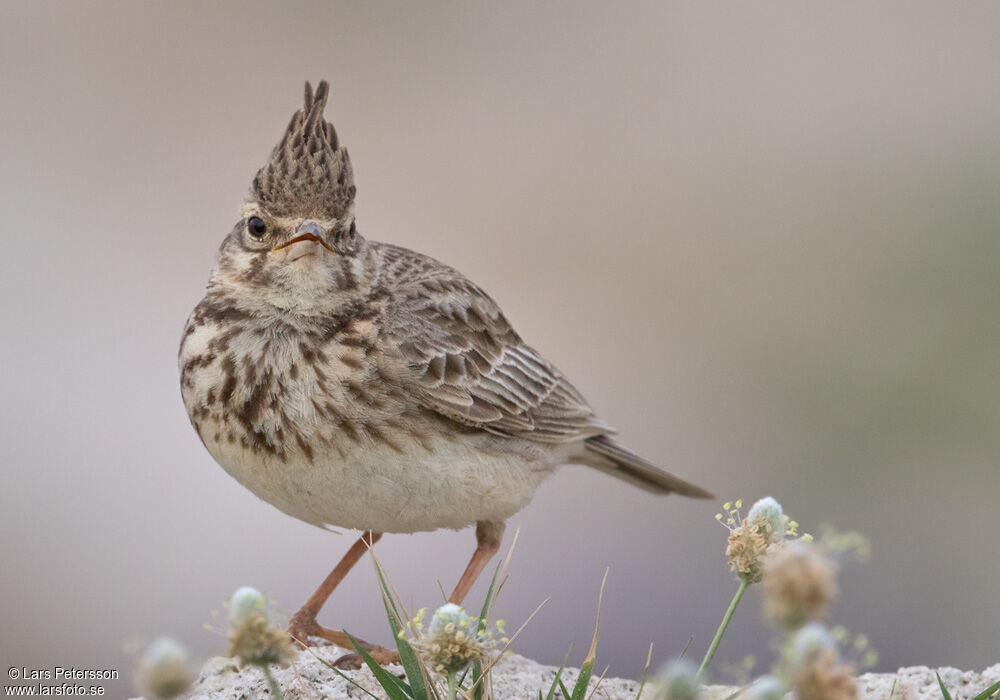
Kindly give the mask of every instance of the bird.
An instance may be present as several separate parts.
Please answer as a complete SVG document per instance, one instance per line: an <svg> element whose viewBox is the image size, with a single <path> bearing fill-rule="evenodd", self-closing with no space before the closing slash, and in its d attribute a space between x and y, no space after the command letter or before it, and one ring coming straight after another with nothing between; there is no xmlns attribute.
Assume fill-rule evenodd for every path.
<svg viewBox="0 0 1000 700"><path fill-rule="evenodd" d="M562 464L584 464L654 493L711 499L712 493L634 454L614 440L615 430L599 416L569 380L515 331L495 300L460 272L424 254L362 237L355 219L356 188L350 157L324 112L331 89L325 80L314 89L306 82L303 106L295 112L267 162L256 173L232 231L222 240L204 295L185 323L178 358L182 399L190 421L208 452L238 483L288 515L322 528L361 531L359 538L288 624L288 633L305 644L315 637L351 649L347 633L319 625L317 615L341 580L383 534L475 527L476 549L448 600L459 605L500 546L506 521L528 504L539 485ZM380 663L394 660L390 649L363 643Z"/></svg>

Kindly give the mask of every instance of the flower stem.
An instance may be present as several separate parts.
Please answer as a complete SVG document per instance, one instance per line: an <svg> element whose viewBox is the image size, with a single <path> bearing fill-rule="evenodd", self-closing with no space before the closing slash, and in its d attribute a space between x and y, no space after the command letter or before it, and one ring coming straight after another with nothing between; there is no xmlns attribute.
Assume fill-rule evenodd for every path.
<svg viewBox="0 0 1000 700"><path fill-rule="evenodd" d="M707 671L716 651L737 607L750 584L746 578L741 577L739 587L732 600L721 622L706 654L700 666L698 673L698 678L701 679Z"/></svg>
<svg viewBox="0 0 1000 700"><path fill-rule="evenodd" d="M269 686L271 694L276 700L283 700L283 695L280 690L268 664L260 664Z"/></svg>
<svg viewBox="0 0 1000 700"><path fill-rule="evenodd" d="M457 696L458 682L458 678L456 672L449 672L447 676L448 690L447 700L455 700Z"/></svg>

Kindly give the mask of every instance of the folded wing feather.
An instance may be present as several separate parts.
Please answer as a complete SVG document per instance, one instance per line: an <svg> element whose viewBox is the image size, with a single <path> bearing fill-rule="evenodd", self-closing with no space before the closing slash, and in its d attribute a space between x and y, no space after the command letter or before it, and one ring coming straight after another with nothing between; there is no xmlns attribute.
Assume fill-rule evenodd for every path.
<svg viewBox="0 0 1000 700"><path fill-rule="evenodd" d="M387 256L394 281L384 329L391 346L398 348L409 371L409 389L428 407L454 420L497 433L551 443L569 442L613 432L559 370L521 340L490 296L455 270L422 255L394 247Z"/></svg>

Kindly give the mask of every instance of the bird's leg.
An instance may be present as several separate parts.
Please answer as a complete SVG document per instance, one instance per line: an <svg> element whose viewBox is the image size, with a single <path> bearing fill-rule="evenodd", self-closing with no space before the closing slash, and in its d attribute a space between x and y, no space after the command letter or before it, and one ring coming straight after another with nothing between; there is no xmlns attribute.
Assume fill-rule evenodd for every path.
<svg viewBox="0 0 1000 700"><path fill-rule="evenodd" d="M364 533L353 545L300 610L292 616L288 629L289 636L304 645L308 643L308 637L313 636L323 638L342 648L349 649L353 648L350 639L346 633L321 627L317 621L317 615L331 594L356 563L360 560L373 544L381 538L381 533L369 532ZM370 652L377 659L384 656L383 652L393 653L386 649L356 639L360 645Z"/></svg>
<svg viewBox="0 0 1000 700"><path fill-rule="evenodd" d="M477 579L481 574L486 565L499 549L505 527L503 522L479 521L476 528L477 547L470 561L450 597L448 602L460 605ZM366 648L375 660L383 665L387 663L399 663L398 653L376 646L374 650ZM336 661L333 665L343 668L360 668L362 661L358 654L347 654Z"/></svg>
<svg viewBox="0 0 1000 700"><path fill-rule="evenodd" d="M473 585L480 575L489 561L499 549L505 527L503 522L478 521L476 531L477 547L470 561L447 602L461 605Z"/></svg>

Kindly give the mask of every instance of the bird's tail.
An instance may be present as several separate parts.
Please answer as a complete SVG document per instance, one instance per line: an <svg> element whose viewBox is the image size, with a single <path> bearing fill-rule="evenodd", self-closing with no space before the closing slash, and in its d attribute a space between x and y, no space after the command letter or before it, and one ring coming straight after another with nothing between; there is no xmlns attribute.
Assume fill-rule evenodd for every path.
<svg viewBox="0 0 1000 700"><path fill-rule="evenodd" d="M677 477L620 446L604 435L597 435L586 439L584 443L588 452L595 453L592 458L589 454L585 460L587 464L617 478L621 479L648 491L663 494L676 493L684 496L705 499L715 497L712 493L696 485Z"/></svg>

